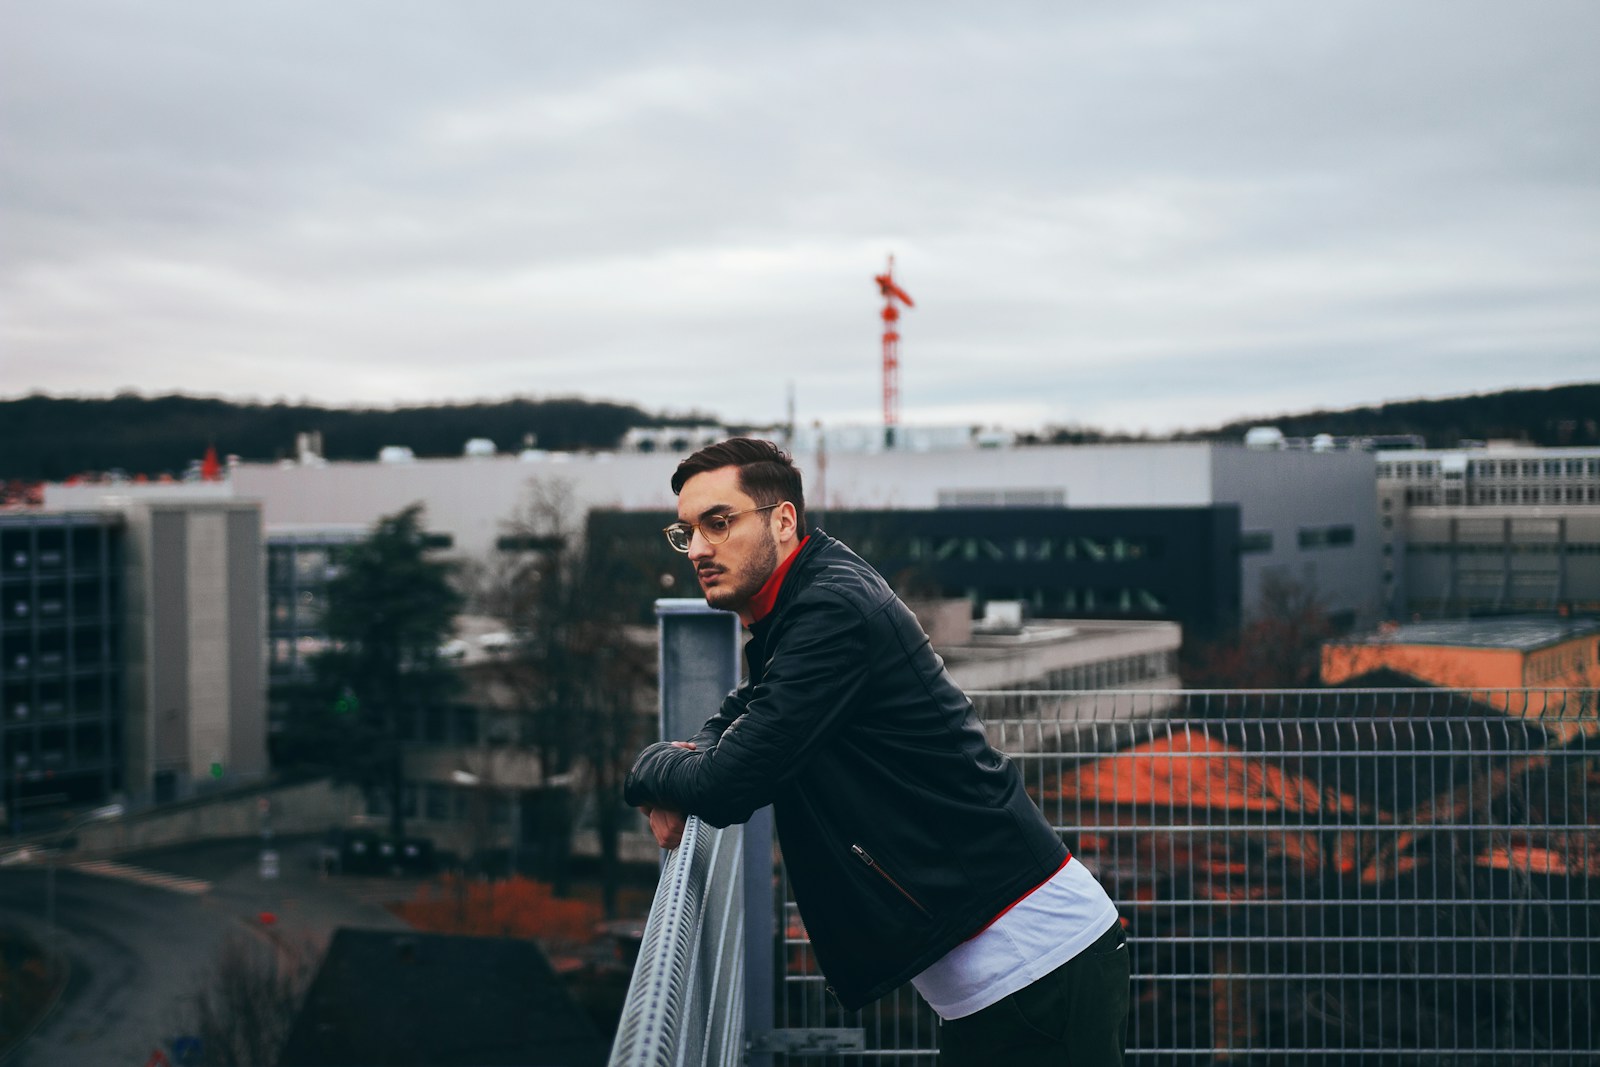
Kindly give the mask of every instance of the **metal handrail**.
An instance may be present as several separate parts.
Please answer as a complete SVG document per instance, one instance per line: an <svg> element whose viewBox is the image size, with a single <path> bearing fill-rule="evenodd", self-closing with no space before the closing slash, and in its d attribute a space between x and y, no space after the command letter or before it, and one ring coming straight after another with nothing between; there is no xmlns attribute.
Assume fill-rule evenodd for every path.
<svg viewBox="0 0 1600 1067"><path fill-rule="evenodd" d="M733 1067L742 1062L744 1051L743 969L744 955L741 884L742 830L738 826L717 830L691 816L678 849L667 852L609 1060L612 1067L668 1067L674 1065Z"/></svg>

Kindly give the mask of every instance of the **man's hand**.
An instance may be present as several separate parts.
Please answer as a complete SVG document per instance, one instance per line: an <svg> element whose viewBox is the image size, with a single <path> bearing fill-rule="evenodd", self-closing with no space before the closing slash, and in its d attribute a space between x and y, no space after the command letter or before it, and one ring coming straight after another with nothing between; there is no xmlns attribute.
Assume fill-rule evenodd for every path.
<svg viewBox="0 0 1600 1067"><path fill-rule="evenodd" d="M641 805L640 809L648 818L651 830L657 841L659 847L670 850L679 847L686 825L686 817L681 813L671 809L649 805ZM687 741L672 741L671 746L692 751L696 750L695 743Z"/></svg>
<svg viewBox="0 0 1600 1067"><path fill-rule="evenodd" d="M670 850L679 848L686 825L686 818L682 813L666 808L654 807L648 813L650 827L659 847Z"/></svg>

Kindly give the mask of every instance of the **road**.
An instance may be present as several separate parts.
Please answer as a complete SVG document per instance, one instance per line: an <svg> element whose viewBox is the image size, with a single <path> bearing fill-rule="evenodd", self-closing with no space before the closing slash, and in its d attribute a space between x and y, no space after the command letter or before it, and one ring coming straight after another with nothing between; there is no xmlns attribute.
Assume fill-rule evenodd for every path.
<svg viewBox="0 0 1600 1067"><path fill-rule="evenodd" d="M56 871L54 943L70 962L71 978L58 1006L5 1062L5 1067L136 1067L186 1029L186 1007L229 936L263 937L269 932L284 943L321 945L338 925L404 929L404 925L379 905L362 900L404 896L408 885L323 878L312 870L313 841L280 841L280 878L263 881L258 872L259 842L245 841L189 846L118 859L135 870L112 870L115 876L93 875L70 868L67 854ZM38 863L0 868L0 922L22 927L42 944L52 943L47 917L47 872ZM262 925L264 912L272 917L270 929Z"/></svg>

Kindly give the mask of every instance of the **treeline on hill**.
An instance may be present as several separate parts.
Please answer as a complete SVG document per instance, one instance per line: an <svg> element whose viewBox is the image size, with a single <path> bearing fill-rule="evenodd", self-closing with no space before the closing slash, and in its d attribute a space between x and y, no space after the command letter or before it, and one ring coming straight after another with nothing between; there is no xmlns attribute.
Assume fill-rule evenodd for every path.
<svg viewBox="0 0 1600 1067"><path fill-rule="evenodd" d="M1340 411L1322 411L1235 421L1214 430L1182 435L1189 438L1217 440L1241 439L1250 426L1277 426L1288 437L1309 437L1323 432L1337 437L1398 434L1420 434L1431 448L1450 448L1465 440L1511 439L1548 447L1600 446L1600 383L1561 386L1539 390L1519 390L1442 399L1404 401Z"/></svg>
<svg viewBox="0 0 1600 1067"><path fill-rule="evenodd" d="M269 461L291 455L298 432L320 431L327 459L371 460L387 445L405 445L420 457L459 455L468 439L487 436L502 450L520 449L530 433L540 448L559 450L612 449L630 428L718 421L706 414L652 415L632 405L572 398L530 399L389 409L349 409L279 403L268 405L178 395L153 397L125 394L110 398L60 398L38 395L0 402L0 480L60 480L76 473L122 469L132 474L180 474L212 444L220 455L236 454L250 461ZM1217 428L1178 435L1180 439L1239 440L1251 426L1273 425L1290 437L1417 434L1432 448L1454 447L1462 440L1512 439L1550 447L1600 445L1600 383L1429 400L1406 401L1347 410L1278 415L1233 422ZM1110 442L1149 439L1076 426L1022 434L1024 444Z"/></svg>
<svg viewBox="0 0 1600 1067"><path fill-rule="evenodd" d="M467 440L486 436L502 450L519 450L530 433L539 447L558 451L613 448L629 428L713 421L709 416L656 416L630 405L573 398L515 399L503 402L387 409L348 409L278 403L268 405L175 395L149 398L125 394L110 398L58 398L39 395L0 401L0 479L59 480L77 473L121 469L131 474L180 474L212 444L220 456L235 454L250 461L269 461L292 455L297 433L321 431L324 455L330 459L374 459L384 446L405 445L419 457L460 455Z"/></svg>

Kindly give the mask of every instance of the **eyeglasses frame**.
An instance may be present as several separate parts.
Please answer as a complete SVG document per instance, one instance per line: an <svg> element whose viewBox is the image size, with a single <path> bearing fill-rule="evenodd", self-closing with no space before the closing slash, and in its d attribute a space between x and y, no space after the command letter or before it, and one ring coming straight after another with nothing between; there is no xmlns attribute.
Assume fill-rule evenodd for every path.
<svg viewBox="0 0 1600 1067"><path fill-rule="evenodd" d="M707 516L700 522L693 523L681 521L672 523L662 529L672 549L686 555L691 548L693 538L696 532L710 545L719 545L727 542L732 532L732 520L743 515L765 511L781 506L788 501L781 501L774 503L737 511L723 512ZM719 519L728 521L728 530L719 540L715 539L702 527L702 523L712 519ZM674 533L683 533L687 530L684 546L680 548L673 538Z"/></svg>

